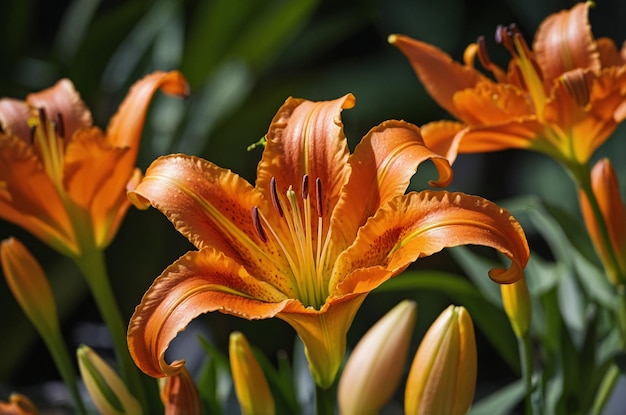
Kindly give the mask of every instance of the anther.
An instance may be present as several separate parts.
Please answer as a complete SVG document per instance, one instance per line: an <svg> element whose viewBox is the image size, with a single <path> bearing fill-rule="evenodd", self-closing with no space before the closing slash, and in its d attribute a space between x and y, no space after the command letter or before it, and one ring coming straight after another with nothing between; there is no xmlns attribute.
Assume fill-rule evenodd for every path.
<svg viewBox="0 0 626 415"><path fill-rule="evenodd" d="M275 177L272 177L270 181L270 192L271 198L274 208L278 213L281 218L284 216L283 210L278 197L277 190L277 186Z"/></svg>
<svg viewBox="0 0 626 415"><path fill-rule="evenodd" d="M322 191L321 180L318 176L316 179L315 185L316 189L316 208L318 217L323 217Z"/></svg>
<svg viewBox="0 0 626 415"><path fill-rule="evenodd" d="M478 56L482 66L487 69L491 68L492 64L492 62L489 57L487 50L484 36L479 36L477 40L478 50Z"/></svg>
<svg viewBox="0 0 626 415"><path fill-rule="evenodd" d="M47 118L46 116L45 109L43 108L38 108L39 123L44 130L45 132Z"/></svg>
<svg viewBox="0 0 626 415"><path fill-rule="evenodd" d="M260 221L260 217L259 213L258 208L257 206L254 206L252 210L252 218L253 224L258 236L263 242L267 242L267 236L264 230Z"/></svg>
<svg viewBox="0 0 626 415"><path fill-rule="evenodd" d="M512 37L512 32L509 25L508 28L502 25L498 25L496 29L495 35L495 39L496 43L501 45L505 47L509 52L512 56L516 56L515 49L512 40L511 35Z"/></svg>
<svg viewBox="0 0 626 415"><path fill-rule="evenodd" d="M30 142L31 144L34 143L35 139L36 131L36 125L34 125L30 127Z"/></svg>
<svg viewBox="0 0 626 415"><path fill-rule="evenodd" d="M308 176L306 173L302 178L302 199L305 200L307 199L309 194L308 183Z"/></svg>
<svg viewBox="0 0 626 415"><path fill-rule="evenodd" d="M496 44L501 45L503 42L503 38L502 31L504 28L502 25L498 25L495 32L495 36L494 36Z"/></svg>
<svg viewBox="0 0 626 415"><path fill-rule="evenodd" d="M65 131L64 122L63 118L62 113L58 112L57 115L56 132L59 137L64 138L65 136Z"/></svg>

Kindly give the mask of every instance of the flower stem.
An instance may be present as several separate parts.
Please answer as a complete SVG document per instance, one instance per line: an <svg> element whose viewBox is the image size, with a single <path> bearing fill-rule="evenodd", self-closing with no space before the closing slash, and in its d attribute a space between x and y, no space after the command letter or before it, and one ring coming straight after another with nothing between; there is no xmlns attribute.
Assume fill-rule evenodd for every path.
<svg viewBox="0 0 626 415"><path fill-rule="evenodd" d="M534 396L535 392L533 382L533 363L532 348L529 335L527 334L517 338L518 342L518 347L520 358L520 364L522 372L522 377L525 387L525 410L526 415L532 415L541 414L540 408L537 408L538 403Z"/></svg>
<svg viewBox="0 0 626 415"><path fill-rule="evenodd" d="M74 367L66 346L59 332L49 333L39 332L43 339L65 384L74 402L76 413L82 415L87 414L86 408L78 390L77 383L77 378Z"/></svg>
<svg viewBox="0 0 626 415"><path fill-rule="evenodd" d="M140 403L143 408L147 408L145 392L142 386L139 370L133 362L129 353L126 340L127 329L113 293L108 276L103 250L94 250L75 258L75 261L85 277L101 315L112 336L113 344L122 376L125 380L129 390Z"/></svg>
<svg viewBox="0 0 626 415"><path fill-rule="evenodd" d="M604 374L593 403L591 414L598 415L602 413L603 409L611 395L614 387L620 375L620 371L616 363L614 361ZM619 303L617 308L618 322L622 334L621 343L622 350L626 350L626 288L623 284L618 287L618 299Z"/></svg>
<svg viewBox="0 0 626 415"><path fill-rule="evenodd" d="M326 389L324 389L316 385L315 394L315 411L316 415L334 415L335 411L335 403L334 388L330 387Z"/></svg>

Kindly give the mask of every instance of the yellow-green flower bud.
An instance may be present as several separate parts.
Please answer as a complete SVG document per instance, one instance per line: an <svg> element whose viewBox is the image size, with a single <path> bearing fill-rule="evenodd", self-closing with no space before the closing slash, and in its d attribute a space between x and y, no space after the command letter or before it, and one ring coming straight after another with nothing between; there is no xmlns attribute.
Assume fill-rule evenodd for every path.
<svg viewBox="0 0 626 415"><path fill-rule="evenodd" d="M122 380L112 368L89 347L85 345L80 345L77 351L77 356L79 365L79 369L87 390L95 406L100 413L106 415L142 415L142 410L140 404L130 393Z"/></svg>
<svg viewBox="0 0 626 415"><path fill-rule="evenodd" d="M408 376L405 393L405 415L429 415L436 414L463 415L467 413L472 403L475 390L477 370L477 358L475 336L472 320L465 308L458 306L450 306L443 311L424 336L414 359Z"/></svg>
<svg viewBox="0 0 626 415"><path fill-rule="evenodd" d="M230 334L229 345L229 355L233 382L235 387L236 395L240 404L242 415L275 415L275 404L266 379L261 368L254 355L248 342L243 334L239 332L234 332Z"/></svg>
<svg viewBox="0 0 626 415"><path fill-rule="evenodd" d="M508 317L514 332L518 338L524 337L529 330L532 314L531 302L529 292L524 278L513 283L500 285L502 299L505 311Z"/></svg>
<svg viewBox="0 0 626 415"><path fill-rule="evenodd" d="M41 266L23 244L13 237L2 241L0 248L0 258L6 281L14 297L29 319L43 337L54 336L60 332L56 306L52 290L48 280Z"/></svg>

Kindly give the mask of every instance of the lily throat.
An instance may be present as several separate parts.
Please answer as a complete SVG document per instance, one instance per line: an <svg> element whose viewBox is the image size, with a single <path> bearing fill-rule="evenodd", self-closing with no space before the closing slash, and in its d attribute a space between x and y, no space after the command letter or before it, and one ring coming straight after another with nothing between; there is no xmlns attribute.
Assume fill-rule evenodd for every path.
<svg viewBox="0 0 626 415"><path fill-rule="evenodd" d="M329 295L328 282L330 278L328 268L329 264L328 257L331 232L324 227L324 211L321 180L316 178L313 193L310 188L309 176L304 174L299 193L290 184L285 192L279 192L276 178L272 177L270 184L270 193L273 210L264 213L255 205L252 210L252 221L261 244L273 244L278 247L280 254L287 260L291 274L285 276L299 299L305 307L321 308Z"/></svg>

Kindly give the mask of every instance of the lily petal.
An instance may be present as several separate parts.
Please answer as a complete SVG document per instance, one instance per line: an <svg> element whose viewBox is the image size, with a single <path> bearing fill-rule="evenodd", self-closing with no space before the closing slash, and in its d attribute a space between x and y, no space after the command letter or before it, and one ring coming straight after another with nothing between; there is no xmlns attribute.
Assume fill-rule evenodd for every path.
<svg viewBox="0 0 626 415"><path fill-rule="evenodd" d="M157 278L145 294L130 320L128 332L128 344L131 355L140 369L154 377L172 376L179 373L185 363L181 359L167 364L164 359L164 354L170 343L180 331L184 330L188 323L196 317L207 312L218 311L249 319L259 319L272 317L284 309L287 298L270 285L252 278L239 263L210 248L189 252L171 265Z"/></svg>
<svg viewBox="0 0 626 415"><path fill-rule="evenodd" d="M357 146L348 160L352 169L349 182L343 190L341 200L333 214L334 227L343 241L353 241L359 228L383 205L394 197L405 193L411 179L421 163L427 160L432 160L439 172L439 181L434 183L440 186L446 186L452 179L452 171L448 161L425 146L418 127L402 121L386 121L370 131ZM348 246L337 243L337 248L343 250Z"/></svg>
<svg viewBox="0 0 626 415"><path fill-rule="evenodd" d="M285 321L295 329L305 346L305 353L308 361L311 374L315 383L323 389L329 388L333 383L337 373L342 363L346 348L346 334L360 306L366 297L368 293L351 293L339 298L334 298L327 302L319 311L303 307L301 303L293 301L286 304L283 310L276 316Z"/></svg>
<svg viewBox="0 0 626 415"><path fill-rule="evenodd" d="M473 125L481 125L490 124L495 125L504 123L514 119L520 119L534 114L535 110L525 94L520 89L509 84L499 84L489 81L484 81L478 83L474 88L462 90L456 93L453 98L454 105L461 119L468 124Z"/></svg>
<svg viewBox="0 0 626 415"><path fill-rule="evenodd" d="M278 194L284 194L290 185L298 195L302 190L301 184L303 176L307 174L312 182L319 178L322 191L322 207L324 211L332 211L339 198L343 185L347 182L349 171L347 163L349 152L340 116L342 110L352 108L355 103L355 97L349 94L341 98L330 101L315 102L291 98L279 109L270 126L267 135L267 144L257 171L257 188L264 192L265 200L271 200L270 189L270 182L272 178L276 179ZM330 215L324 215L327 221Z"/></svg>
<svg viewBox="0 0 626 415"><path fill-rule="evenodd" d="M284 277L288 272L284 258L276 251L267 252L261 249L263 242L254 226L251 213L255 206L266 206L260 194L248 182L229 170L223 169L205 160L185 155L172 155L159 158L149 167L142 182L128 195L131 201L139 208L147 208L150 204L166 215L178 230L200 249L206 246L211 246L234 258L239 258L246 263L255 277L269 282L287 294L293 295L293 287L287 284Z"/></svg>
<svg viewBox="0 0 626 415"><path fill-rule="evenodd" d="M70 253L78 251L77 241L72 231L71 220L59 195L33 151L31 146L16 136L6 136L0 135L0 210L4 219L21 227L55 248L61 252Z"/></svg>
<svg viewBox="0 0 626 415"><path fill-rule="evenodd" d="M420 131L426 145L435 152L446 157L450 164L454 163L458 153L459 142L460 142L458 134L465 126L463 123L453 121L443 120L428 123L420 127Z"/></svg>
<svg viewBox="0 0 626 415"><path fill-rule="evenodd" d="M3 132L8 135L13 135L18 137L24 141L29 143L31 133L28 125L27 120L31 114L31 111L27 104L23 101L10 98L0 99L0 127Z"/></svg>
<svg viewBox="0 0 626 415"><path fill-rule="evenodd" d="M338 285L336 295L351 292L368 292L402 271L418 258L431 255L447 247L471 244L487 246L496 249L512 261L509 269L492 269L488 275L498 283L511 283L520 279L529 256L529 248L521 226L507 211L483 198L457 193L423 191L394 199L380 210L360 231L355 242L338 260L333 276L348 275L343 281L334 279Z"/></svg>
<svg viewBox="0 0 626 415"><path fill-rule="evenodd" d="M447 54L435 46L401 35L394 34L389 37L388 41L402 51L407 57L411 65L427 91L439 105L457 118L461 118L453 102L453 97L456 92L468 88L472 88L479 82L488 79L472 67L463 66L456 62Z"/></svg>
<svg viewBox="0 0 626 415"><path fill-rule="evenodd" d="M63 122L64 138L66 142L70 140L75 132L82 128L88 127L92 125L92 117L91 113L86 105L82 100L73 83L67 79L60 79L54 86L38 92L29 94L26 98L26 102L33 108L40 109L44 109L47 117L55 122Z"/></svg>
<svg viewBox="0 0 626 415"><path fill-rule="evenodd" d="M600 56L591 29L588 18L588 13L591 2L580 2L570 9L553 14L546 18L538 28L533 45L537 61L542 71L546 87L551 89L553 80L557 79L560 75L575 68L590 69L595 72L599 72L601 68Z"/></svg>

